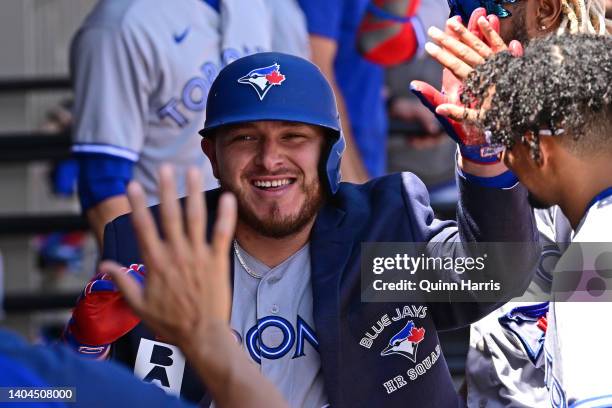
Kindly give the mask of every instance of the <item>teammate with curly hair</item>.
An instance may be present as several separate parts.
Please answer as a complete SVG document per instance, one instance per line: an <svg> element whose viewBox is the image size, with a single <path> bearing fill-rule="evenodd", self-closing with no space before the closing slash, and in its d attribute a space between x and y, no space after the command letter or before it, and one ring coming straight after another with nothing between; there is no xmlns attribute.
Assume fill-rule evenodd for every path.
<svg viewBox="0 0 612 408"><path fill-rule="evenodd" d="M461 105L459 96L462 84L472 70L496 52L507 50L519 56L523 48L531 39L563 33L586 33L606 35L611 23L605 19L603 0L568 1L564 0L537 0L510 2L506 1L450 0L451 16L444 32L430 27L429 34L434 42L425 45L426 51L445 67L442 94L427 84L415 81L411 84L412 88L435 114L449 134L469 145L474 144L471 151L491 153L490 160L497 159L499 149L483 148L484 135L476 131L467 132L460 124L461 116L453 118L445 110L445 101ZM466 367L466 397L469 405L485 404L490 408L510 406L525 407L539 406L548 398L543 370L533 364L542 355L545 326L537 323L546 319L547 304L542 302L551 289L552 271L571 238L572 230L569 222L558 207L553 207L535 211L543 252L538 271L528 291L532 296L531 302L509 302L491 315L472 325L470 335L470 345ZM532 324L515 324L519 319L522 323L527 320ZM460 23L468 21L467 28Z"/></svg>
<svg viewBox="0 0 612 408"><path fill-rule="evenodd" d="M488 105L476 119L490 134L489 139L510 149L519 141L528 143L531 158L536 162L542 159L540 135L555 134L573 153L586 152L590 158L599 153L612 152L610 129L612 90L612 37L599 38L591 35L565 35L534 42L519 59L506 52L500 53L480 66L468 77L461 99L464 104L479 107L486 101ZM579 218L568 213L574 227ZM467 109L463 115L471 113Z"/></svg>
<svg viewBox="0 0 612 408"><path fill-rule="evenodd" d="M612 236L608 228L612 220L612 50L612 38L608 36L582 35L559 35L532 42L521 58L506 52L499 53L475 69L466 82L462 101L474 109L462 109L465 117L487 132L489 142L505 146L504 161L528 189L532 206L542 208L559 205L574 230L571 245L561 258L553 275L553 301L550 305L544 355L549 400L552 406L604 407L612 405L612 380L609 374L612 356L607 350L612 342L612 333L607 324L601 324L600 317L612 314L609 248ZM580 258L580 280L572 292L562 288L568 281L568 272L577 271L566 267L573 264ZM592 286L593 278L597 279L597 290ZM461 108L449 107L454 113ZM563 302L568 299L583 302Z"/></svg>

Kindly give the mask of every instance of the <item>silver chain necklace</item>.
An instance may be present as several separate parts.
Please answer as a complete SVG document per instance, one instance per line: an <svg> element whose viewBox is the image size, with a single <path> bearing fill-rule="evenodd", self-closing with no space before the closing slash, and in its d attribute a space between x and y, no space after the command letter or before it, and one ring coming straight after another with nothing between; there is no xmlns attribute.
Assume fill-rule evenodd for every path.
<svg viewBox="0 0 612 408"><path fill-rule="evenodd" d="M240 252L238 248L238 245L236 240L233 241L233 246L234 252L240 264L247 273L248 274L252 277L256 279L262 279L263 275L259 275L253 272L252 270L246 263L242 257Z"/></svg>

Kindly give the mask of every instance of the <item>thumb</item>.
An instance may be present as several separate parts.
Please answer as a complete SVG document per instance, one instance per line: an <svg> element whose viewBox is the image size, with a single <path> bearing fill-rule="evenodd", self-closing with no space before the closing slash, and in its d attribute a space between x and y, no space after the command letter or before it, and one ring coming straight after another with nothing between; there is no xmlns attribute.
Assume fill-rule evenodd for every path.
<svg viewBox="0 0 612 408"><path fill-rule="evenodd" d="M144 296L142 287L131 274L126 273L126 269L120 265L112 261L103 261L99 267L100 271L109 275L110 275L128 304L134 311L137 315L141 316L144 309Z"/></svg>
<svg viewBox="0 0 612 408"><path fill-rule="evenodd" d="M433 112L435 111L435 107L441 104L446 102L445 96L440 93L439 91L429 84L425 82L416 80L411 82L410 87L411 92L417 96L421 102Z"/></svg>

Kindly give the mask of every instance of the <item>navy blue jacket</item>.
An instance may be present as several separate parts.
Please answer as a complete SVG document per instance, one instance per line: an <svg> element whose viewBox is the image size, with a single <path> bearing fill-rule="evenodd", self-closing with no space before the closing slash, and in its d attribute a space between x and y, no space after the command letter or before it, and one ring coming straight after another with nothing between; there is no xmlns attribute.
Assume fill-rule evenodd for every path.
<svg viewBox="0 0 612 408"><path fill-rule="evenodd" d="M504 190L478 186L459 177L460 200L457 211L457 222L435 220L426 188L417 177L408 172L378 178L362 185L342 183L339 190L318 213L310 239L314 317L326 392L333 407L455 407L461 405L440 347L437 331L465 326L477 320L496 308L499 304L470 302L466 303L366 303L361 301L360 268L361 242L472 242L537 242L537 232L532 212L526 200L526 190L520 185ZM105 231L104 258L113 259L125 265L141 262L129 216L123 216L108 224ZM112 357L134 367L141 338L155 339L153 335L141 324L113 345ZM422 339L409 358L398 354L380 355L393 336L403 329L410 320ZM512 296L524 290L530 281L538 260L535 252L517 257ZM182 381L181 395L197 402L204 392L187 363ZM219 190L206 192L210 224L214 221ZM462 252L438 255L462 256Z"/></svg>

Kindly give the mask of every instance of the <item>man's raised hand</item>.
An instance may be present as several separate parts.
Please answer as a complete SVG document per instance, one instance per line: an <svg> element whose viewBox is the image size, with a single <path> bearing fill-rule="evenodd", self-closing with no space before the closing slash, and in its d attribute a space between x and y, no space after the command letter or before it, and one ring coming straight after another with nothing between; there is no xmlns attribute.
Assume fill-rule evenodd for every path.
<svg viewBox="0 0 612 408"><path fill-rule="evenodd" d="M483 8L478 8L472 13L467 28L462 24L460 17L454 17L447 20L445 32L433 27L427 31L434 43L426 43L425 48L429 55L450 71L459 79L464 81L477 65L482 64L485 59L498 52L509 50L514 56L522 56L523 50L521 43L513 39L508 46L499 34L500 28L499 18L493 15L485 16L486 12Z"/></svg>
<svg viewBox="0 0 612 408"><path fill-rule="evenodd" d="M229 272L229 252L237 217L235 199L229 192L222 195L211 244L205 240L206 222L206 208L201 187L201 173L194 169L190 169L187 176L188 195L183 211L177 199L173 170L170 166L163 166L160 170L160 221L163 238L159 234L152 215L147 207L144 191L136 181L128 185L128 196L132 209L132 220L135 230L141 255L146 268L146 284L144 288L123 272L120 266L111 262L104 262L101 266L102 271L111 274L129 304L151 329L164 340L182 347L190 347L189 341L199 338L194 332L200 330L206 331L217 326L227 326L231 303Z"/></svg>

